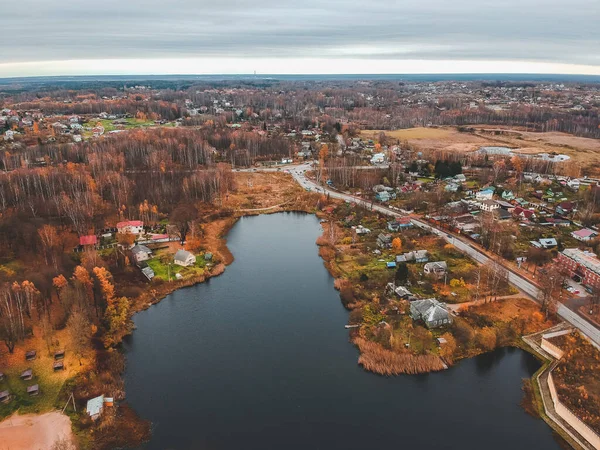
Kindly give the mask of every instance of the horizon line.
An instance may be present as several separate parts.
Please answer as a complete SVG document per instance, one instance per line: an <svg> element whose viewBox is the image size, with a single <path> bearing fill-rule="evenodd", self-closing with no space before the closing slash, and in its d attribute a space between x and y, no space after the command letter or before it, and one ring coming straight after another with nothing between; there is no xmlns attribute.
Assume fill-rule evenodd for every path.
<svg viewBox="0 0 600 450"><path fill-rule="evenodd" d="M0 76L0 81L11 80L53 79L64 78L109 78L113 77L122 78L132 77L137 79L146 77L161 78L217 78L221 77L234 78L253 78L262 79L274 77L282 77L286 78L295 77L322 77L326 78L347 77L381 78L390 77L405 77L409 78L426 76L433 77L488 77L499 76L515 78L520 76L544 78L548 77L583 78L594 78L600 80L600 74L572 73L565 73L557 72L553 73L537 72L438 72L404 73L400 72L378 73L318 73L274 73L216 73L212 74L202 73L187 73L171 74L167 73L121 74L117 73L111 74L69 74L45 75Z"/></svg>

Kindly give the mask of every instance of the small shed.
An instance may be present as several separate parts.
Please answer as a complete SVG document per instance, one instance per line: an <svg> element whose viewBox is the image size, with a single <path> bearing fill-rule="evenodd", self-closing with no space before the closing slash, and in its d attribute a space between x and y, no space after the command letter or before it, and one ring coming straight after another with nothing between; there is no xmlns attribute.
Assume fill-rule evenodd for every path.
<svg viewBox="0 0 600 450"><path fill-rule="evenodd" d="M54 357L55 361L56 360L64 359L65 354L65 350L63 349L64 350L59 350L55 352Z"/></svg>
<svg viewBox="0 0 600 450"><path fill-rule="evenodd" d="M86 411L93 421L94 420L98 419L102 412L104 404L104 395L102 395L88 400L86 407Z"/></svg>
<svg viewBox="0 0 600 450"><path fill-rule="evenodd" d="M10 394L8 390L6 390L0 392L0 402L2 403L6 403L10 401Z"/></svg>
<svg viewBox="0 0 600 450"><path fill-rule="evenodd" d="M30 350L26 352L25 357L27 361L31 361L36 359L36 356L37 354L35 350Z"/></svg>
<svg viewBox="0 0 600 450"><path fill-rule="evenodd" d="M396 262L392 261L393 262L387 262L386 265L387 268L390 269L396 268Z"/></svg>
<svg viewBox="0 0 600 450"><path fill-rule="evenodd" d="M27 393L32 396L38 395L39 393L39 386L40 385L36 384L27 387Z"/></svg>
<svg viewBox="0 0 600 450"><path fill-rule="evenodd" d="M209 252L206 252L204 255L204 259L207 261L211 261L213 257L213 254Z"/></svg>
<svg viewBox="0 0 600 450"><path fill-rule="evenodd" d="M53 370L55 371L64 370L64 361L62 360L57 360L59 361L54 361L53 366Z"/></svg>
<svg viewBox="0 0 600 450"><path fill-rule="evenodd" d="M20 378L24 380L31 380L33 376L33 374L32 369L27 369L21 373Z"/></svg>

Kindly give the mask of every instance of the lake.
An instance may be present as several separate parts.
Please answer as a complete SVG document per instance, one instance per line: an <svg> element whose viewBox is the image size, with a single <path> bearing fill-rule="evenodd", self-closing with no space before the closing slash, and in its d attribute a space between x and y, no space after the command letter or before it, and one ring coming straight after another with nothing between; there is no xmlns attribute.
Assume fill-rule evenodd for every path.
<svg viewBox="0 0 600 450"><path fill-rule="evenodd" d="M137 329L124 345L127 358L126 387L128 401L142 417L153 422L153 437L144 449L361 449L392 446L416 449L559 449L547 424L530 416L520 407L522 379L531 376L540 365L530 354L517 349L502 349L461 363L442 373L388 378L368 373L357 365L358 352L348 340L348 313L342 306L330 276L322 264L315 241L322 231L316 216L296 212L243 218L229 232L228 244L236 259L223 275L199 285L179 290L134 318Z"/></svg>

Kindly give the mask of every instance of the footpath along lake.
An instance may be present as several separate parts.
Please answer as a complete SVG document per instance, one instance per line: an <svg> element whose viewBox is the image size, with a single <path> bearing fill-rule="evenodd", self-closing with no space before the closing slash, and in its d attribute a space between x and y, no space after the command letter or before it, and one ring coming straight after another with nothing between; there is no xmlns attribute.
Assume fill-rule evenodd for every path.
<svg viewBox="0 0 600 450"><path fill-rule="evenodd" d="M136 331L124 342L127 359L126 386L128 401L142 417L153 421L153 437L144 449L246 449L348 449L387 448L485 450L527 449L560 450L545 422L532 418L520 407L522 379L531 376L540 366L533 356L518 349L503 349L462 362L447 371L426 375L385 378L366 372L357 365L358 351L348 342L348 313L342 306L332 278L322 264L315 241L322 231L316 216L297 213L242 218L228 234L228 245L236 259L223 275L202 284L177 291L156 305L135 316Z"/></svg>

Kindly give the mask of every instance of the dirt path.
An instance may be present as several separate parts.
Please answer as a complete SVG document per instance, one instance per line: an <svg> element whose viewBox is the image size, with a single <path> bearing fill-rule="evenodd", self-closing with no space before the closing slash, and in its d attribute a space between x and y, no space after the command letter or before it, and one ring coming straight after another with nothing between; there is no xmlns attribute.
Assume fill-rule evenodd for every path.
<svg viewBox="0 0 600 450"><path fill-rule="evenodd" d="M69 417L57 411L47 413L39 415L30 414L24 415L15 414L0 423L0 450L47 450L51 449L54 443L61 439L66 439L72 443L73 435Z"/></svg>

